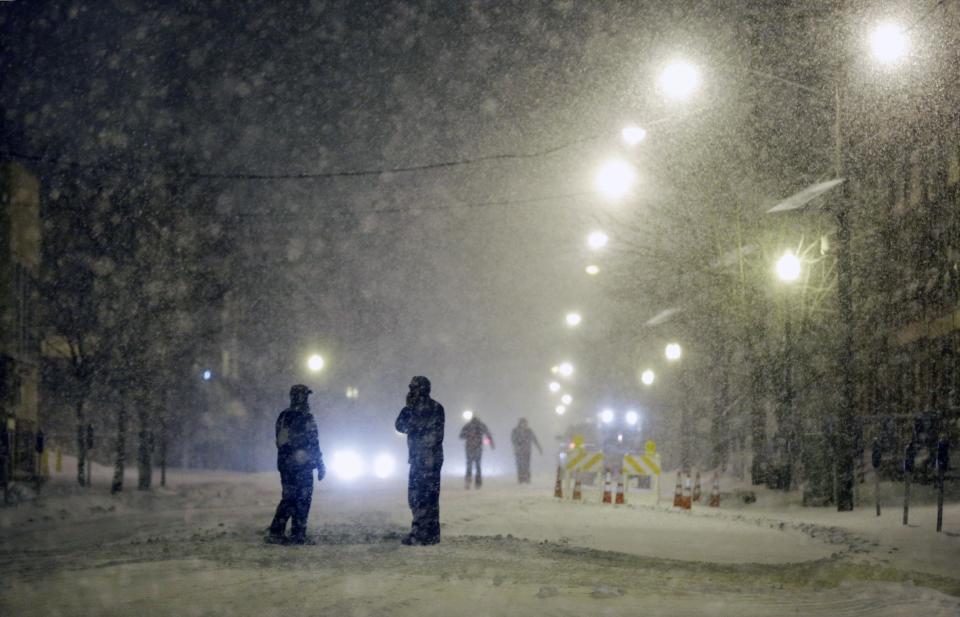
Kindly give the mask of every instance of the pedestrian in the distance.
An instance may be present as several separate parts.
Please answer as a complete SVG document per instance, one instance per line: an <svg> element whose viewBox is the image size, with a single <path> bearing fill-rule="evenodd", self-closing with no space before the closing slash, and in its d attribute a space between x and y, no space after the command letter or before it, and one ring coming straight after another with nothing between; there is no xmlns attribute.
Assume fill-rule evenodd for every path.
<svg viewBox="0 0 960 617"><path fill-rule="evenodd" d="M399 432L407 435L409 458L408 503L412 513L411 532L401 540L404 545L432 545L440 542L439 504L441 469L443 461L443 446L445 415L443 406L430 397L431 385L426 377L418 376L411 379L405 405L396 419L395 428Z"/></svg>
<svg viewBox="0 0 960 617"><path fill-rule="evenodd" d="M465 440L466 456L466 465L465 488L470 489L474 467L476 471L475 480L475 486L478 490L482 485L481 460L484 442L484 438L488 439L491 450L496 448L492 436L484 423L475 416L461 429L459 438Z"/></svg>
<svg viewBox="0 0 960 617"><path fill-rule="evenodd" d="M515 454L517 469L518 483L530 483L531 476L530 471L531 445L535 445L540 455L542 455L542 449L536 437L525 418L521 418L516 426L511 433L511 440Z"/></svg>
<svg viewBox="0 0 960 617"><path fill-rule="evenodd" d="M290 406L279 414L275 428L277 455L277 466L281 476L282 498L278 506L267 537L269 543L311 544L306 535L307 521L312 500L313 486L313 469L317 470L317 480L322 481L325 475L325 468L319 447L317 426L309 407L308 398L312 391L304 385L298 384L290 388ZM289 540L284 535L288 519L292 520Z"/></svg>

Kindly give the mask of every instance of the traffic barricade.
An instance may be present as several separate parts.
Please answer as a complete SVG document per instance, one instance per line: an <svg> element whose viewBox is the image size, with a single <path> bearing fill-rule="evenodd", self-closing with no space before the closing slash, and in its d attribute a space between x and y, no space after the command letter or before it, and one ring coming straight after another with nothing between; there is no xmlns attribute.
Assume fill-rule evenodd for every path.
<svg viewBox="0 0 960 617"><path fill-rule="evenodd" d="M573 494L581 492L574 490L576 484L592 486L596 476L603 468L604 456L602 452L589 450L582 448L577 448L566 453L565 459L562 466L564 471L567 488L567 493L574 499L578 499Z"/></svg>
<svg viewBox="0 0 960 617"><path fill-rule="evenodd" d="M643 454L637 454L629 453L624 455L622 469L624 483L625 501L626 494L632 490L643 493L653 493L659 503L660 490L659 481L661 473L661 460L659 454L647 452ZM631 478L637 478L636 486L631 486Z"/></svg>

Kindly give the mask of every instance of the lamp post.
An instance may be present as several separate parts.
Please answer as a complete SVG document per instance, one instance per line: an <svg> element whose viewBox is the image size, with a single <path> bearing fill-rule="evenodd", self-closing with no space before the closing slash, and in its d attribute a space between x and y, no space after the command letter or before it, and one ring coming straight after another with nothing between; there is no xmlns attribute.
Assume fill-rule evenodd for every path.
<svg viewBox="0 0 960 617"><path fill-rule="evenodd" d="M323 357L318 354L313 354L308 358L307 363L307 368L312 372L316 373L322 371L325 366L325 361Z"/></svg>
<svg viewBox="0 0 960 617"><path fill-rule="evenodd" d="M834 459L837 467L837 481L836 494L838 511L852 511L854 507L856 423L854 375L854 322L852 298L852 267L850 251L851 235L848 200L848 183L842 183L833 209L837 225L837 282L838 316L843 327L840 342L839 364L840 370L840 400L838 412L838 429L835 433L833 448ZM909 43L901 26L891 22L883 22L874 27L870 35L870 46L873 57L882 65L893 65L907 54ZM838 75L834 90L834 173L836 178L842 178L844 173L844 145L842 127L843 97L843 77Z"/></svg>
<svg viewBox="0 0 960 617"><path fill-rule="evenodd" d="M601 231L592 231L587 238L587 244L590 249L594 251L599 251L606 247L609 239L605 233Z"/></svg>
<svg viewBox="0 0 960 617"><path fill-rule="evenodd" d="M687 99L699 88L701 80L699 69L692 63L682 60L675 60L666 66L657 80L658 91L666 97L675 101L682 101Z"/></svg>
<svg viewBox="0 0 960 617"><path fill-rule="evenodd" d="M836 236L837 304L841 332L837 362L840 381L837 415L837 430L833 433L832 458L836 471L837 484L835 491L838 511L851 511L854 506L855 445L857 440L854 376L854 323L852 289L851 226L849 217L848 184L844 180L843 91L845 64L841 62L836 69L833 90L833 180L813 186L769 210L775 212L800 208L813 198L835 187L839 187L829 211L835 219L837 230ZM909 42L903 28L893 22L882 22L869 33L869 45L872 56L881 66L893 66L908 54ZM812 90L803 84L787 81L796 87L805 90Z"/></svg>
<svg viewBox="0 0 960 617"><path fill-rule="evenodd" d="M633 167L625 160L617 158L607 161L598 169L596 177L596 185L602 194L612 201L617 201L627 196L630 192L636 180L636 173Z"/></svg>
<svg viewBox="0 0 960 617"><path fill-rule="evenodd" d="M783 490L789 490L794 482L793 470L795 461L798 432L793 379L793 363L792 316L793 308L788 300L785 309L784 336L784 351L782 355L783 374L782 411L778 419L779 429L784 441L784 452L782 486ZM791 286L799 279L802 267L799 258L788 250L777 260L775 267L777 276L781 282Z"/></svg>

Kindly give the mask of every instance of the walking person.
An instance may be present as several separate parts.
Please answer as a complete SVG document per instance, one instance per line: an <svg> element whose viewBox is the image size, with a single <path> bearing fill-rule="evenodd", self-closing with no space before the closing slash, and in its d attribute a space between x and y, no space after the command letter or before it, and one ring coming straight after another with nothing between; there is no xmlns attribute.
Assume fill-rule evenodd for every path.
<svg viewBox="0 0 960 617"><path fill-rule="evenodd" d="M461 429L459 438L465 440L466 454L466 465L465 488L470 490L474 466L476 470L475 481L475 488L479 489L482 485L481 462L484 438L488 438L491 449L495 449L494 441L486 425L475 416Z"/></svg>
<svg viewBox="0 0 960 617"><path fill-rule="evenodd" d="M517 469L518 483L530 483L531 476L530 471L531 445L535 445L540 455L542 455L542 449L536 437L525 418L521 418L516 426L511 433L511 440L513 447L516 460Z"/></svg>
<svg viewBox="0 0 960 617"><path fill-rule="evenodd" d="M396 419L395 428L399 432L407 435L409 471L408 486L408 503L412 513L411 532L400 541L406 545L432 545L440 542L439 504L441 469L443 461L443 445L445 416L444 407L430 397L431 385L426 377L418 376L411 379L405 405Z"/></svg>
<svg viewBox="0 0 960 617"><path fill-rule="evenodd" d="M304 385L298 384L290 388L290 406L279 414L275 427L275 435L277 450L277 466L281 476L282 498L277 508L266 539L268 543L287 544L311 544L306 535L307 521L312 500L313 486L313 470L316 469L318 481L322 481L325 475L325 468L319 447L317 426L309 407L308 398L312 391ZM289 540L284 535L287 522L292 519Z"/></svg>

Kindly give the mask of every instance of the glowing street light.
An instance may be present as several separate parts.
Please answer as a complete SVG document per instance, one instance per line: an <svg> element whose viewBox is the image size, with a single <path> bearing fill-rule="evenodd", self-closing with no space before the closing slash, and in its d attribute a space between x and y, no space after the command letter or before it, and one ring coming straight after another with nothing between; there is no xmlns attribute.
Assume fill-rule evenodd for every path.
<svg viewBox="0 0 960 617"><path fill-rule="evenodd" d="M884 22L877 25L870 34L870 48L875 59L882 64L888 65L897 63L906 55L909 45L908 39L902 27L894 22Z"/></svg>
<svg viewBox="0 0 960 617"><path fill-rule="evenodd" d="M782 281L787 283L791 283L795 281L800 277L801 271L801 263L798 257L788 250L777 261L775 267L778 278Z"/></svg>
<svg viewBox="0 0 960 617"><path fill-rule="evenodd" d="M312 372L317 372L322 371L325 365L325 361L323 357L317 354L313 354L308 358L307 365L308 369Z"/></svg>
<svg viewBox="0 0 960 617"><path fill-rule="evenodd" d="M201 376L204 381L210 381L213 376L213 372L209 369L207 369L202 372Z"/></svg>
<svg viewBox="0 0 960 617"><path fill-rule="evenodd" d="M658 84L660 92L668 98L674 100L685 100L699 88L701 80L699 69L690 62L678 60L667 65L659 77Z"/></svg>
<svg viewBox="0 0 960 617"><path fill-rule="evenodd" d="M599 168L595 179L597 187L603 195L612 200L618 200L626 196L632 188L636 180L636 172L631 164L622 159L610 159Z"/></svg>
<svg viewBox="0 0 960 617"><path fill-rule="evenodd" d="M608 408L603 410L600 414L600 418L603 423L608 424L612 423L614 419L614 412Z"/></svg>
<svg viewBox="0 0 960 617"><path fill-rule="evenodd" d="M632 426L636 425L639 420L639 416L637 412L630 410L625 415L625 419L627 423Z"/></svg>
<svg viewBox="0 0 960 617"><path fill-rule="evenodd" d="M566 315L565 318L566 324L571 327L575 327L579 325L582 321L582 317L579 313L571 312Z"/></svg>
<svg viewBox="0 0 960 617"><path fill-rule="evenodd" d="M329 464L331 470L335 476L344 481L349 481L361 476L364 472L364 460L357 451L349 450L341 450L334 453Z"/></svg>
<svg viewBox="0 0 960 617"><path fill-rule="evenodd" d="M644 140L647 135L647 131L644 129L633 125L622 128L622 139L630 146L635 146Z"/></svg>
<svg viewBox="0 0 960 617"><path fill-rule="evenodd" d="M563 416L566 411L566 407L563 405L559 405L555 407L555 411L557 414Z"/></svg>
<svg viewBox="0 0 960 617"><path fill-rule="evenodd" d="M665 348L665 357L670 361L675 361L680 359L682 354L681 346L677 343L668 343Z"/></svg>
<svg viewBox="0 0 960 617"><path fill-rule="evenodd" d="M348 387L345 394L347 399L355 400L359 398L359 390L355 387Z"/></svg>
<svg viewBox="0 0 960 617"><path fill-rule="evenodd" d="M465 421L470 421L473 417L473 411L468 409L468 410L463 411L462 416Z"/></svg>
<svg viewBox="0 0 960 617"><path fill-rule="evenodd" d="M395 460L389 453L381 453L373 460L373 471L375 476L382 479L390 477L393 473L396 466Z"/></svg>
<svg viewBox="0 0 960 617"><path fill-rule="evenodd" d="M587 244L590 249L595 251L600 250L606 247L609 239L607 235L600 231L594 231L589 234L587 238Z"/></svg>
<svg viewBox="0 0 960 617"><path fill-rule="evenodd" d="M549 389L551 393L558 393L561 388L561 384L555 381L553 381L548 384L548 389Z"/></svg>
<svg viewBox="0 0 960 617"><path fill-rule="evenodd" d="M599 267L596 265L591 265L593 264L586 266L585 271L587 275L593 276L597 275L600 271Z"/></svg>
<svg viewBox="0 0 960 617"><path fill-rule="evenodd" d="M649 386L653 384L655 380L655 375L654 371L650 369L645 369L641 374L641 381L644 385Z"/></svg>
<svg viewBox="0 0 960 617"><path fill-rule="evenodd" d="M572 396L569 394L564 394L561 398L561 403L562 401L563 405L569 406L572 402Z"/></svg>
<svg viewBox="0 0 960 617"><path fill-rule="evenodd" d="M569 377L573 374L574 370L573 365L569 362L562 362L558 367L558 372L561 376L565 377Z"/></svg>

